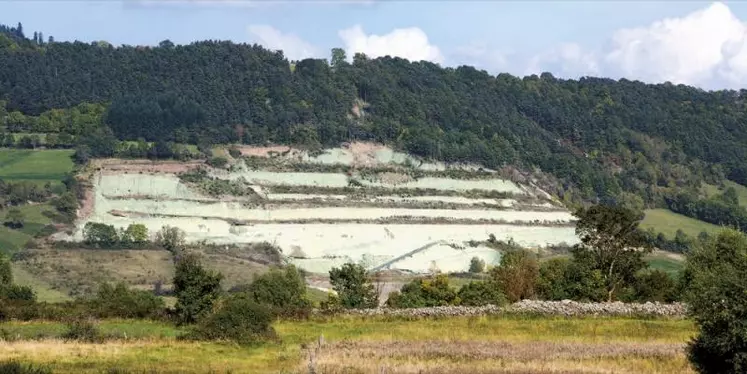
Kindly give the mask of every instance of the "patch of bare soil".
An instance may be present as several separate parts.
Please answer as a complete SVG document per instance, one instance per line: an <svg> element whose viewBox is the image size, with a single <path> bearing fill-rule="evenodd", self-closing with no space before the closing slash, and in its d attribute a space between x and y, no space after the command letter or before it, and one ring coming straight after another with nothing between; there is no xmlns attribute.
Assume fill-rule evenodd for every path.
<svg viewBox="0 0 747 374"><path fill-rule="evenodd" d="M94 167L106 173L158 173L175 174L185 172L196 168L204 164L202 161L188 161L184 162L176 161L161 161L139 160L107 159L94 160Z"/></svg>
<svg viewBox="0 0 747 374"><path fill-rule="evenodd" d="M390 172L386 172L378 174L378 178L380 182L394 185L399 184L406 183L414 180L412 177L406 174Z"/></svg>
<svg viewBox="0 0 747 374"><path fill-rule="evenodd" d="M95 195L93 189L90 187L85 187L84 197L80 203L80 207L77 213L77 217L82 220L86 219L93 213L95 206Z"/></svg>
<svg viewBox="0 0 747 374"><path fill-rule="evenodd" d="M284 154L289 152L293 150L290 146L279 146L242 146L238 147L238 148L243 156L268 157L273 153L280 154Z"/></svg>

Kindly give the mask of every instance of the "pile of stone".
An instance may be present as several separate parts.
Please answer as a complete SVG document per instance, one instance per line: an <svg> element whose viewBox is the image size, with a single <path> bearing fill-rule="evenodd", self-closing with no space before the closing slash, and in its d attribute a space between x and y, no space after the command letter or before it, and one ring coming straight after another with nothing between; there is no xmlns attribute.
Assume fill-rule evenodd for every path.
<svg viewBox="0 0 747 374"><path fill-rule="evenodd" d="M385 308L345 310L341 314L363 316L379 316L410 317L414 318L423 317L476 316L503 314L524 314L570 316L641 316L664 317L684 317L687 311L686 305L681 303L664 304L656 302L636 303L613 302L607 303L584 303L567 300L559 301L524 300L504 307L490 305L477 307L459 306L449 306L403 309Z"/></svg>
<svg viewBox="0 0 747 374"><path fill-rule="evenodd" d="M626 316L653 316L676 317L684 316L687 311L686 305L682 303L661 304L657 302L635 303L612 302L608 303L582 303L569 300L554 301L524 300L505 307L506 311L548 315L576 316L589 315Z"/></svg>

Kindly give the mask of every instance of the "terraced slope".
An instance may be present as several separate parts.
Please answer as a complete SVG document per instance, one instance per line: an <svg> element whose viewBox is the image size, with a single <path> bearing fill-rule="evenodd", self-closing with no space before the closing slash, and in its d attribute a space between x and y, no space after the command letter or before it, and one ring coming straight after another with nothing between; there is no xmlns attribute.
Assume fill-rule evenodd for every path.
<svg viewBox="0 0 747 374"><path fill-rule="evenodd" d="M197 165L109 160L100 163L91 177L93 188L90 200L84 205L74 234L57 236L61 240L83 240L82 229L87 222L102 222L122 228L132 223L144 223L152 234L165 225L177 226L185 230L188 241L222 244L237 244L267 241L280 247L287 260L315 273L325 273L333 266L352 261L368 267L417 272L442 271L447 272L466 271L472 257L479 257L491 264L500 261L500 253L488 244L491 234L498 240L513 240L522 246L538 248L553 244L574 244L573 216L542 191L530 185L521 185L500 177L497 172L470 165L430 164L377 145L354 143L344 148L330 149L318 156L294 149L243 148L244 157L232 159L228 168L196 172Z"/></svg>

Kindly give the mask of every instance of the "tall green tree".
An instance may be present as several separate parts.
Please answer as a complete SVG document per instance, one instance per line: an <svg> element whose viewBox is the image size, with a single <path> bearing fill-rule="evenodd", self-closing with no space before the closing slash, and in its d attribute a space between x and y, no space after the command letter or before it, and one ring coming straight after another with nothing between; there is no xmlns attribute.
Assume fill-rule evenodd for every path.
<svg viewBox="0 0 747 374"><path fill-rule="evenodd" d="M688 356L695 369L701 373L743 373L747 371L747 278L747 237L742 233L729 229L721 231L715 238L710 239L703 245L696 248L688 254L686 271L689 279L685 298L689 306L688 311L698 327L698 334L688 346Z"/></svg>
<svg viewBox="0 0 747 374"><path fill-rule="evenodd" d="M178 322L184 324L188 324L193 323L211 311L213 305L221 294L221 289L220 284L223 278L222 274L204 268L197 254L193 253L188 253L179 256L176 265L174 280L174 292L177 299L175 306L175 311Z"/></svg>
<svg viewBox="0 0 747 374"><path fill-rule="evenodd" d="M598 270L604 281L607 295L607 301L612 301L621 288L632 285L635 280L635 274L646 266L643 256L651 251L651 247L644 234L638 227L642 215L625 208L601 205L595 205L588 208L581 208L575 214L578 219L576 226L576 233L580 239L580 243L573 247L572 254L575 262L588 264L592 270Z"/></svg>
<svg viewBox="0 0 747 374"><path fill-rule="evenodd" d="M378 306L379 299L379 295L365 269L361 265L348 263L339 268L332 268L329 273L330 277L330 282L337 293L340 301L341 306L348 309L373 308Z"/></svg>

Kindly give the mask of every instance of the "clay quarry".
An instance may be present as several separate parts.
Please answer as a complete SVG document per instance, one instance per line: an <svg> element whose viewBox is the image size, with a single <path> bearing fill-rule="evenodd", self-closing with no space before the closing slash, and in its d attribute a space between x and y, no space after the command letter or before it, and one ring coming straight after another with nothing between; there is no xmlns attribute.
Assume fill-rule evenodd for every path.
<svg viewBox="0 0 747 374"><path fill-rule="evenodd" d="M229 161L225 166L211 167L202 162L155 162L140 160L96 160L85 175L91 187L73 231L55 235L55 241L81 241L86 222L99 222L123 228L133 223L145 224L152 236L165 225L180 227L189 243L240 244L267 242L279 248L285 260L312 273L324 274L332 267L348 262L360 263L370 270L392 270L413 273L466 272L473 257L481 258L488 264L499 263L501 252L489 243L511 240L524 247L537 249L578 242L574 232L574 217L548 194L529 183L515 183L497 172L474 165L449 165L424 161L379 145L364 143L354 143L314 153L287 147L242 147L240 157L223 156Z"/></svg>

